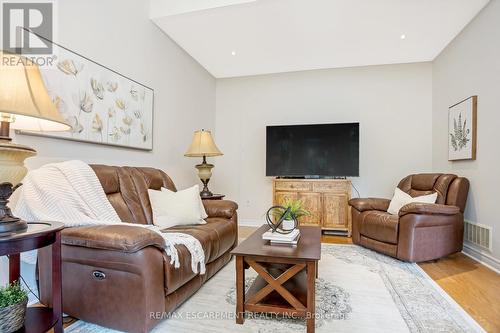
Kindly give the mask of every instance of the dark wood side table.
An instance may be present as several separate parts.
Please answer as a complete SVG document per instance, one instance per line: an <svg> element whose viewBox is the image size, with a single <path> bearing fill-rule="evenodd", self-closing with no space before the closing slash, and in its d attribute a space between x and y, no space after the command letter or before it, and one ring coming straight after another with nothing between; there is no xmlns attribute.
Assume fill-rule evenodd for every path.
<svg viewBox="0 0 500 333"><path fill-rule="evenodd" d="M243 324L245 311L286 315L292 317L305 317L307 325L307 333L315 333L315 283L317 276L318 261L321 257L321 228L313 226L300 226L301 236L296 246L270 245L268 241L262 240L262 234L269 230L269 226L265 225L258 229L231 252L236 258L236 324ZM259 274L249 289L245 294L245 270L251 267Z"/></svg>
<svg viewBox="0 0 500 333"><path fill-rule="evenodd" d="M20 253L45 247L51 245L52 257L52 300L53 308L41 307L29 307L26 316L25 326L15 333L44 333L54 328L55 333L63 333L61 275L61 247L60 232L64 226L61 222L33 222L28 224L28 229L24 231L5 234L0 234L0 256L8 255L9 261L9 282L12 283L18 281L20 277Z"/></svg>
<svg viewBox="0 0 500 333"><path fill-rule="evenodd" d="M221 200L226 196L222 194L213 194L211 197L207 197L203 198L202 196L202 200Z"/></svg>

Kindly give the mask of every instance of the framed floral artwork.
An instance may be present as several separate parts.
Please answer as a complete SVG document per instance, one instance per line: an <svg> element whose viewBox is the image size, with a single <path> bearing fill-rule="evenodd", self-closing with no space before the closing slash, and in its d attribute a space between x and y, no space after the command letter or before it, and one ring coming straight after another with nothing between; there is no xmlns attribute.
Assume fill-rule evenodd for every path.
<svg viewBox="0 0 500 333"><path fill-rule="evenodd" d="M72 127L72 131L46 133L22 131L17 132L21 134L44 136L77 141L125 147L144 150L153 150L153 128L154 90L109 68L53 42L47 41L53 43L53 62L40 67L41 73L52 100L64 118Z"/></svg>
<svg viewBox="0 0 500 333"><path fill-rule="evenodd" d="M448 115L448 139L449 161L466 160L476 160L477 132L477 96L472 96L450 107Z"/></svg>

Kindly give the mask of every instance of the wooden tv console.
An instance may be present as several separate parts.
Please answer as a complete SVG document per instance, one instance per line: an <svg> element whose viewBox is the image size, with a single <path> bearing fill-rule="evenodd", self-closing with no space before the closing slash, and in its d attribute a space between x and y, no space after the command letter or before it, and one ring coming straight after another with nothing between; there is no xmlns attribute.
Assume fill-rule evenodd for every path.
<svg viewBox="0 0 500 333"><path fill-rule="evenodd" d="M351 197L351 191L352 185L350 180L340 179L273 179L273 201L275 205L281 204L285 198L299 199L303 201L305 208L310 211L312 215L308 217L303 217L299 220L301 225L313 225L320 226L324 230L345 231L350 238L351 234L351 218L350 209L348 202Z"/></svg>

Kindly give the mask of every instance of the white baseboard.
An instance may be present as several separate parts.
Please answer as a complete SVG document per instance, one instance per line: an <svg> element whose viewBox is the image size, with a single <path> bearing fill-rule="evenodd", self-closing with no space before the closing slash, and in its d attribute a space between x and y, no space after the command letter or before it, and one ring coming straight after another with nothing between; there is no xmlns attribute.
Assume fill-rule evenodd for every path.
<svg viewBox="0 0 500 333"><path fill-rule="evenodd" d="M469 244L464 244L463 253L473 259L477 261L496 272L496 273L500 274L500 259L494 257L490 254Z"/></svg>
<svg viewBox="0 0 500 333"><path fill-rule="evenodd" d="M238 219L238 225L241 226L245 226L258 227L264 224L265 224L265 222L264 220L254 219Z"/></svg>

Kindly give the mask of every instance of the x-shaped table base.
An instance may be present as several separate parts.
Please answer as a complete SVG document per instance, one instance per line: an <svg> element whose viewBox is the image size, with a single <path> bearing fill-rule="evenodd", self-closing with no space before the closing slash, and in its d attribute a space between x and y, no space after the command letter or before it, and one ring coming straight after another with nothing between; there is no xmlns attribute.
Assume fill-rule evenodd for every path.
<svg viewBox="0 0 500 333"><path fill-rule="evenodd" d="M263 259L250 256L236 256L237 303L236 318L236 323L243 324L245 311L297 317L304 317L307 322L307 332L310 333L314 332L315 294L315 282L317 275L317 261L295 260L282 260L270 258ZM245 269L249 267L253 268L258 273L258 277L245 295ZM279 275L270 272L275 269L279 269ZM263 265L262 262L268 262L270 266ZM282 264L286 264L289 266L284 269ZM276 292L279 296L269 294Z"/></svg>
<svg viewBox="0 0 500 333"><path fill-rule="evenodd" d="M293 309L301 312L306 310L306 306L299 301L294 295L283 286L284 283L297 274L307 266L304 264L296 264L290 267L277 278L275 278L260 264L252 260L246 260L246 262L269 284L253 295L246 301L246 305L256 305L265 297L275 290L293 307Z"/></svg>

